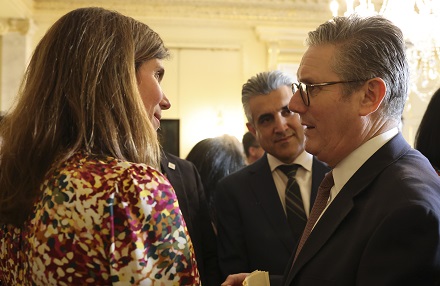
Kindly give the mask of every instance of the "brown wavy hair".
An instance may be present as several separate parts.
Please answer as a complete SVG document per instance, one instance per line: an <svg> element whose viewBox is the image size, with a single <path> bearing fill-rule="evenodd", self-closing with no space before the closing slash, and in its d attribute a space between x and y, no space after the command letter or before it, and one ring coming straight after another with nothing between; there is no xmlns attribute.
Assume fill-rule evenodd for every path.
<svg viewBox="0 0 440 286"><path fill-rule="evenodd" d="M34 202L40 191L40 186L48 172L76 152L81 151L94 155L112 156L116 158L133 162L150 164L155 167L159 166L160 150L156 131L149 120L137 87L136 72L143 62L156 58L163 59L168 57L169 53L158 34L143 23L115 12L99 8L81 8L68 13L61 18L54 24L37 45L22 82L16 104L6 115L0 126L0 133L2 144L0 151L0 222L21 225L28 216Z"/></svg>

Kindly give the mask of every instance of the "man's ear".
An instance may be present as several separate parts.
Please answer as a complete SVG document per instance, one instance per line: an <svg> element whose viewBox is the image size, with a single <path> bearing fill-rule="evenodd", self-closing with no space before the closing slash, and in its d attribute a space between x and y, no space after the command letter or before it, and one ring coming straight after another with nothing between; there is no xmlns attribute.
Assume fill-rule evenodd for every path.
<svg viewBox="0 0 440 286"><path fill-rule="evenodd" d="M385 96L386 92L386 85L382 78L377 77L367 81L366 86L363 90L364 92L361 99L360 103L360 107L359 114L365 116L370 114L376 111L379 107Z"/></svg>
<svg viewBox="0 0 440 286"><path fill-rule="evenodd" d="M256 136L256 131L252 123L248 122L247 121L246 125L249 131L255 136Z"/></svg>

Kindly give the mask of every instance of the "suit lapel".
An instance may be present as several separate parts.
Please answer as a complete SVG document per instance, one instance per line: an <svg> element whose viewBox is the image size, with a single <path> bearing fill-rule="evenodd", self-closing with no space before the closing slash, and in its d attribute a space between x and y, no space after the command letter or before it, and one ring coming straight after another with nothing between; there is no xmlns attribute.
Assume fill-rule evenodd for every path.
<svg viewBox="0 0 440 286"><path fill-rule="evenodd" d="M185 185L182 180L184 176L182 175L180 165L177 161L174 161L172 157L168 157L164 154L162 154L161 165L161 169L169 181L173 188L176 194L180 209L184 218L188 218L185 221L188 227L192 229L190 217L189 204L185 189Z"/></svg>
<svg viewBox="0 0 440 286"><path fill-rule="evenodd" d="M360 193L366 190L369 185L374 181L374 178L380 174L384 168L391 164L410 150L410 146L406 142L400 134L398 134L368 159L362 166L350 179L344 186L320 219L313 230L298 256L294 266L289 273L285 285L289 285L298 272L325 244L352 209L355 203L354 198Z"/></svg>
<svg viewBox="0 0 440 286"><path fill-rule="evenodd" d="M293 236L290 232L288 237L285 236L286 230L289 230L289 226L275 185L267 158L267 153L261 159L249 166L249 175L250 177L249 182L251 186L251 192L255 195L256 201L261 207L270 224L272 225L272 231L276 232L278 237L282 238L282 242L290 252L292 252L295 244Z"/></svg>

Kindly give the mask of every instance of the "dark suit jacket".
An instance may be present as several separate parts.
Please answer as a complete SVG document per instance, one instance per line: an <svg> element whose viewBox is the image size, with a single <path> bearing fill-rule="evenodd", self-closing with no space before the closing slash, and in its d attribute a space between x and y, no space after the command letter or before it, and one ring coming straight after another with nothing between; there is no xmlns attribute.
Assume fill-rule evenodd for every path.
<svg viewBox="0 0 440 286"><path fill-rule="evenodd" d="M286 270L284 285L307 286L311 285L364 286L375 286L388 285L403 286L438 285L440 274L440 180L427 159L417 151L410 148L402 136L398 134L369 158L344 186L318 222L302 249L293 267L290 272L290 263Z"/></svg>
<svg viewBox="0 0 440 286"><path fill-rule="evenodd" d="M267 158L267 153L262 158L250 165L222 179L217 185L215 202L216 206L218 223L218 239L219 261L220 269L224 279L229 274L259 270L269 271L269 274L277 274L281 276L287 264L295 246L296 242L290 230L272 175ZM329 168L314 158L312 169L312 194L311 205L312 205L319 185Z"/></svg>
<svg viewBox="0 0 440 286"><path fill-rule="evenodd" d="M177 198L193 244L201 280L203 285L216 286L221 284L218 265L216 239L209 215L202 183L195 166L190 162L179 158L171 154L167 153L162 155L161 168L163 173L165 173L176 193ZM174 169L170 167L169 163L174 164Z"/></svg>

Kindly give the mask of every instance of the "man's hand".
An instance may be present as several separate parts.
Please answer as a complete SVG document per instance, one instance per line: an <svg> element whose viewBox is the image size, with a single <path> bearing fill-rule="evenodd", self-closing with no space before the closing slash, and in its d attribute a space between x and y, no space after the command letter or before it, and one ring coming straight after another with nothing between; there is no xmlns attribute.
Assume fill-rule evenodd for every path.
<svg viewBox="0 0 440 286"><path fill-rule="evenodd" d="M240 273L238 274L233 274L229 275L226 279L221 285L222 286L242 286L242 284L245 279L249 274L250 273Z"/></svg>

